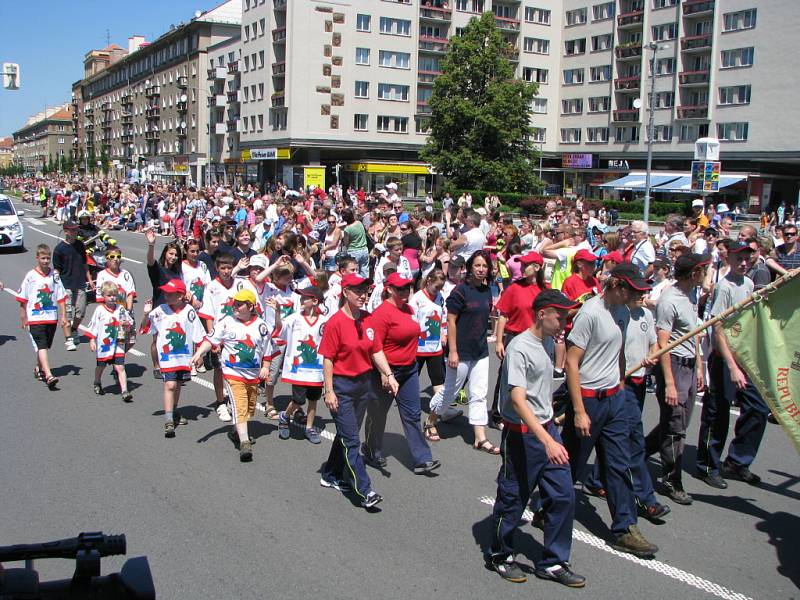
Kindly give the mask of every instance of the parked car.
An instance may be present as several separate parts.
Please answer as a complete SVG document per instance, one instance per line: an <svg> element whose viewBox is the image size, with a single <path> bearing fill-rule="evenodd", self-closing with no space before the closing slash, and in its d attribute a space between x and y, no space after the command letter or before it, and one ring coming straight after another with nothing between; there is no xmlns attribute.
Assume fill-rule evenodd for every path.
<svg viewBox="0 0 800 600"><path fill-rule="evenodd" d="M0 248L15 248L24 249L24 229L19 217L25 214L23 210L18 211L9 197L0 193Z"/></svg>

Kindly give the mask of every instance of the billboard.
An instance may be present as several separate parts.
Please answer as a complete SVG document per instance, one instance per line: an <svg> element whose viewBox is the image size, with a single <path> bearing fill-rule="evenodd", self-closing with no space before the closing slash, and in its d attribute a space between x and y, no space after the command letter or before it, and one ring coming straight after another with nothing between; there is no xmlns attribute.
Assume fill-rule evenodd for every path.
<svg viewBox="0 0 800 600"><path fill-rule="evenodd" d="M719 186L721 167L721 162L717 161L692 161L691 184L691 190L702 192L718 192Z"/></svg>
<svg viewBox="0 0 800 600"><path fill-rule="evenodd" d="M593 155L584 153L573 153L571 154L562 154L562 168L568 168L585 169L592 168L593 164Z"/></svg>

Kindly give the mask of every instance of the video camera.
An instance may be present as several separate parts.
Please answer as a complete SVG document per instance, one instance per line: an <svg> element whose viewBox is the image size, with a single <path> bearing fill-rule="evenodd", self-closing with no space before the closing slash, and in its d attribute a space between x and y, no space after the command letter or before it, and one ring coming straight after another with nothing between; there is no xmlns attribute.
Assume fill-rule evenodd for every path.
<svg viewBox="0 0 800 600"><path fill-rule="evenodd" d="M148 562L146 557L136 557L126 561L120 572L104 576L100 576L100 561L101 557L126 554L126 535L104 535L100 532L84 532L73 538L35 544L24 544L5 547L0 547L0 600L82 600L86 599L107 600L152 600L156 598L155 590ZM57 558L74 559L76 563L74 575L69 579L46 582L40 582L38 573L34 568L34 559ZM3 568L2 562L25 561L25 568Z"/></svg>

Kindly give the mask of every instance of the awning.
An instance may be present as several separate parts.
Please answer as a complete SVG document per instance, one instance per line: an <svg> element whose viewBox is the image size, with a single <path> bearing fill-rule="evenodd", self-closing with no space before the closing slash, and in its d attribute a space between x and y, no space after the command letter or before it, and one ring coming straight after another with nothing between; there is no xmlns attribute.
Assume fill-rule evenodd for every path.
<svg viewBox="0 0 800 600"><path fill-rule="evenodd" d="M659 185L652 191L659 192L695 194L701 193L698 190L691 190L691 175L684 175L676 180ZM747 175L720 175L719 189L733 185L743 180L747 179Z"/></svg>
<svg viewBox="0 0 800 600"><path fill-rule="evenodd" d="M628 175L619 179L602 184L597 187L621 190L645 191L646 187L646 172L633 172ZM666 174L651 173L651 189L660 185L667 184L680 178L680 174Z"/></svg>

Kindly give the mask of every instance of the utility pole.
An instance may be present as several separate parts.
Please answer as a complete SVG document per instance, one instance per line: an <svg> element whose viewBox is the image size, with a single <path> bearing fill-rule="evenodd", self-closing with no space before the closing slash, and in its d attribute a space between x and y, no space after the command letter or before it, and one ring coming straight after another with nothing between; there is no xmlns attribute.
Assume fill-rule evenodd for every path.
<svg viewBox="0 0 800 600"><path fill-rule="evenodd" d="M656 56L659 46L657 42L650 42L646 47L653 52L650 61L650 86L648 98L648 109L649 113L648 117L647 134L647 159L643 219L646 224L649 224L649 219L651 196L651 183L652 153L654 126L655 79L656 69ZM660 48L666 48L666 45Z"/></svg>

